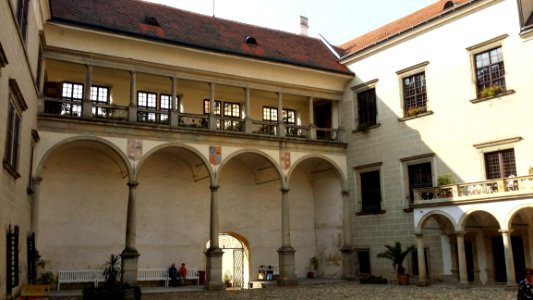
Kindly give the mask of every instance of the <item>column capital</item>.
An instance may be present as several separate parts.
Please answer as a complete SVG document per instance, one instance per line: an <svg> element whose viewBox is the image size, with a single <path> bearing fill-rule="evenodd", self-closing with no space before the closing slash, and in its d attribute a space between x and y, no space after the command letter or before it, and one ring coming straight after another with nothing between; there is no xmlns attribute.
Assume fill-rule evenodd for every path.
<svg viewBox="0 0 533 300"><path fill-rule="evenodd" d="M289 193L290 189L285 187L282 187L281 189L280 187L280 191L285 194L285 193Z"/></svg>
<svg viewBox="0 0 533 300"><path fill-rule="evenodd" d="M218 185L212 185L209 187L211 191L216 191L221 187Z"/></svg>
<svg viewBox="0 0 533 300"><path fill-rule="evenodd" d="M343 190L341 193L343 197L348 197L350 193L348 190Z"/></svg>
<svg viewBox="0 0 533 300"><path fill-rule="evenodd" d="M139 183L135 181L131 181L126 184L131 188L134 187L136 187L140 184Z"/></svg>
<svg viewBox="0 0 533 300"><path fill-rule="evenodd" d="M422 239L424 235L423 233L417 233L413 234L415 235L417 239Z"/></svg>
<svg viewBox="0 0 533 300"><path fill-rule="evenodd" d="M464 234L466 234L462 231L457 231L453 233L457 236L455 237L462 237L460 238L464 237Z"/></svg>
<svg viewBox="0 0 533 300"><path fill-rule="evenodd" d="M510 235L512 233L512 229L504 230L500 230L502 229L498 230L502 235Z"/></svg>
<svg viewBox="0 0 533 300"><path fill-rule="evenodd" d="M35 176L34 178L33 176L31 180L32 184L40 184L42 182L43 178L39 176Z"/></svg>

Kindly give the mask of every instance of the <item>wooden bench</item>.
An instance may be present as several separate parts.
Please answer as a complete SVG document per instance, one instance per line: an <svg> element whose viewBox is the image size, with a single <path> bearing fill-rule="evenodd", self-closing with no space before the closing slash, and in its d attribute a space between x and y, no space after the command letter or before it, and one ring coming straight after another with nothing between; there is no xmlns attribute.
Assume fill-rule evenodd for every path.
<svg viewBox="0 0 533 300"><path fill-rule="evenodd" d="M170 277L169 279L168 270L166 269L139 269L138 272L137 280L140 281L160 281L160 280L164 281L165 285L165 287L168 287Z"/></svg>
<svg viewBox="0 0 533 300"><path fill-rule="evenodd" d="M105 281L101 270L76 270L74 271L58 271L57 281L58 281L57 289L60 290L60 285L63 283L93 283L95 287L98 287L98 281Z"/></svg>

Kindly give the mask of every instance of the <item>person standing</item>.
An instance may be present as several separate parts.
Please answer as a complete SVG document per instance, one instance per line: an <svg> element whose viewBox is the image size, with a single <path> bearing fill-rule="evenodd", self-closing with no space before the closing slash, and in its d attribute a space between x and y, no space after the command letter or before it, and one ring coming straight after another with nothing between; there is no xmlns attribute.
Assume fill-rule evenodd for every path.
<svg viewBox="0 0 533 300"><path fill-rule="evenodd" d="M519 284L518 292L517 296L517 300L526 300L533 299L533 269L528 267L525 270L525 279L521 280Z"/></svg>

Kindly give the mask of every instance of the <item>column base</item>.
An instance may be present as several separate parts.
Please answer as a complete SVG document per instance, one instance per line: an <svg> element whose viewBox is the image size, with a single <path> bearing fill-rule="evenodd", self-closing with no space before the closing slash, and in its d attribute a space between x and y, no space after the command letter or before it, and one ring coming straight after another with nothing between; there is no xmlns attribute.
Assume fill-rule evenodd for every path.
<svg viewBox="0 0 533 300"><path fill-rule="evenodd" d="M464 289L469 288L470 284L467 282L459 282L457 286L457 288L462 289Z"/></svg>
<svg viewBox="0 0 533 300"><path fill-rule="evenodd" d="M135 248L125 248L121 254L121 284L137 285L138 263L138 258L140 255Z"/></svg>
<svg viewBox="0 0 533 300"><path fill-rule="evenodd" d="M296 277L295 268L295 254L296 250L289 246L287 247L282 247L276 251L279 253L279 276L277 281L278 285L283 286L289 286L298 285L298 281Z"/></svg>
<svg viewBox="0 0 533 300"><path fill-rule="evenodd" d="M428 281L418 281L416 285L421 287L425 287L429 286L429 285Z"/></svg>
<svg viewBox="0 0 533 300"><path fill-rule="evenodd" d="M219 248L209 248L205 253L207 260L207 264L205 288L210 291L225 291L225 286L222 280L222 256L224 252Z"/></svg>

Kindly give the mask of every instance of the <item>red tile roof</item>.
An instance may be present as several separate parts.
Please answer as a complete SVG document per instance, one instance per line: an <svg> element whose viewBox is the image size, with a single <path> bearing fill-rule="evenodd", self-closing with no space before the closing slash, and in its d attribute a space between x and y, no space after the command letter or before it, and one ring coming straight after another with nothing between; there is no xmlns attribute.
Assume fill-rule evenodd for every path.
<svg viewBox="0 0 533 300"><path fill-rule="evenodd" d="M472 2L481 1L479 0L440 0L436 2L410 14L385 25L338 46L343 51L345 56L349 55L377 44L398 35L403 32L433 19L434 18L450 12ZM452 9L445 9L445 5L450 5L453 4Z"/></svg>
<svg viewBox="0 0 533 300"><path fill-rule="evenodd" d="M135 0L50 0L51 21L61 23L147 39L210 51L221 52L241 56L287 64L295 65L337 73L352 74L346 67L342 65L334 55L321 40L309 37L198 14L158 4ZM250 45L245 42L247 35L256 39L258 45ZM154 18L160 26L152 25L154 20L149 18Z"/></svg>

